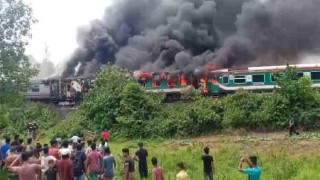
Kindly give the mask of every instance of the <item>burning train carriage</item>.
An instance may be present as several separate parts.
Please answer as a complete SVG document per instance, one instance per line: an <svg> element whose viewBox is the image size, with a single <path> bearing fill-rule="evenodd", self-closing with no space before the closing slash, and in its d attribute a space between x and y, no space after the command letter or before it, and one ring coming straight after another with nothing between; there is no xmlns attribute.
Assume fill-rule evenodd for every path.
<svg viewBox="0 0 320 180"><path fill-rule="evenodd" d="M70 105L79 103L82 99L84 95L88 92L91 87L93 82L93 78L75 78L65 79L57 78L59 79L36 80L32 82L32 86L25 93L27 99L35 101L40 101L48 103L56 103L54 104L64 103L64 105Z"/></svg>

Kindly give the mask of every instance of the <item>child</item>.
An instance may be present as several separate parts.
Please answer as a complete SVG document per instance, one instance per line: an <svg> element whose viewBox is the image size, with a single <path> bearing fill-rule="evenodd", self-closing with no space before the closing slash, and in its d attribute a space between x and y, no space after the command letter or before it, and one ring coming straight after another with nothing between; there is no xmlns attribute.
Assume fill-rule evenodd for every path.
<svg viewBox="0 0 320 180"><path fill-rule="evenodd" d="M49 168L45 173L46 180L57 180L57 169L55 168L55 164L54 159L53 161L52 159L48 161Z"/></svg>
<svg viewBox="0 0 320 180"><path fill-rule="evenodd" d="M152 174L152 180L164 180L164 178L163 171L161 166L158 166L157 159L158 158L153 157L151 160L153 165Z"/></svg>

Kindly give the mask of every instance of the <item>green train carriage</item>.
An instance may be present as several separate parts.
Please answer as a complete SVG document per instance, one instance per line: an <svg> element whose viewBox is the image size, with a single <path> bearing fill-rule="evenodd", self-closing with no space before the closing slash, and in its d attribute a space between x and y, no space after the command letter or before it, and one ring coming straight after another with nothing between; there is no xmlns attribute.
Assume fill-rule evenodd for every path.
<svg viewBox="0 0 320 180"><path fill-rule="evenodd" d="M238 90L242 89L247 90L254 92L269 92L274 90L275 86L275 79L273 75L276 72L278 72L283 70L288 66L266 66L262 67L250 67L244 70L221 70L211 71L210 73L213 78L209 78L208 83L208 91L211 95L218 96L233 93ZM311 78L314 87L320 87L320 64L302 64L298 65L289 65L297 68L297 76L300 77L307 76Z"/></svg>

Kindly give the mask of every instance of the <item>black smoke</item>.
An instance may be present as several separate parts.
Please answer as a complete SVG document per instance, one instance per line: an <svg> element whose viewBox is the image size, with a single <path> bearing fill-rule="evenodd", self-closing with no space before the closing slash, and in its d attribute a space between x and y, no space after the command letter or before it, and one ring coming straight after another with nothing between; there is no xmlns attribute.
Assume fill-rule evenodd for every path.
<svg viewBox="0 0 320 180"><path fill-rule="evenodd" d="M96 71L99 66L108 62L112 62L119 66L134 70L152 70L156 71L167 70L174 70L193 71L210 63L216 64L220 67L242 67L251 64L259 65L284 64L283 59L296 60L301 53L314 53L320 51L320 0L314 0L192 0L117 0L111 7L106 9L103 19L95 21L88 25L80 28L77 37L79 47L73 54L64 73L64 77L74 75L74 67L81 63L81 67L78 74L86 76Z"/></svg>

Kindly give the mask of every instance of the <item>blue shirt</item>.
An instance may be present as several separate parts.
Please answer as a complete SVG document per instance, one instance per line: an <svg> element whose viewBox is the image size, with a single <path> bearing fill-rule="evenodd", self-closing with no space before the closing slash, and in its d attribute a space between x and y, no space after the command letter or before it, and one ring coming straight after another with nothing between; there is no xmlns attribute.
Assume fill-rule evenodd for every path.
<svg viewBox="0 0 320 180"><path fill-rule="evenodd" d="M105 177L110 178L114 177L113 164L114 166L114 157L110 155L111 156L106 156L103 161L104 168L105 172Z"/></svg>
<svg viewBox="0 0 320 180"><path fill-rule="evenodd" d="M7 153L9 149L10 151L10 144L3 144L5 145L1 146L1 150L2 160L5 161L6 159Z"/></svg>
<svg viewBox="0 0 320 180"><path fill-rule="evenodd" d="M252 168L247 168L243 170L244 173L249 175L249 180L260 180L261 176L261 167L257 166Z"/></svg>

